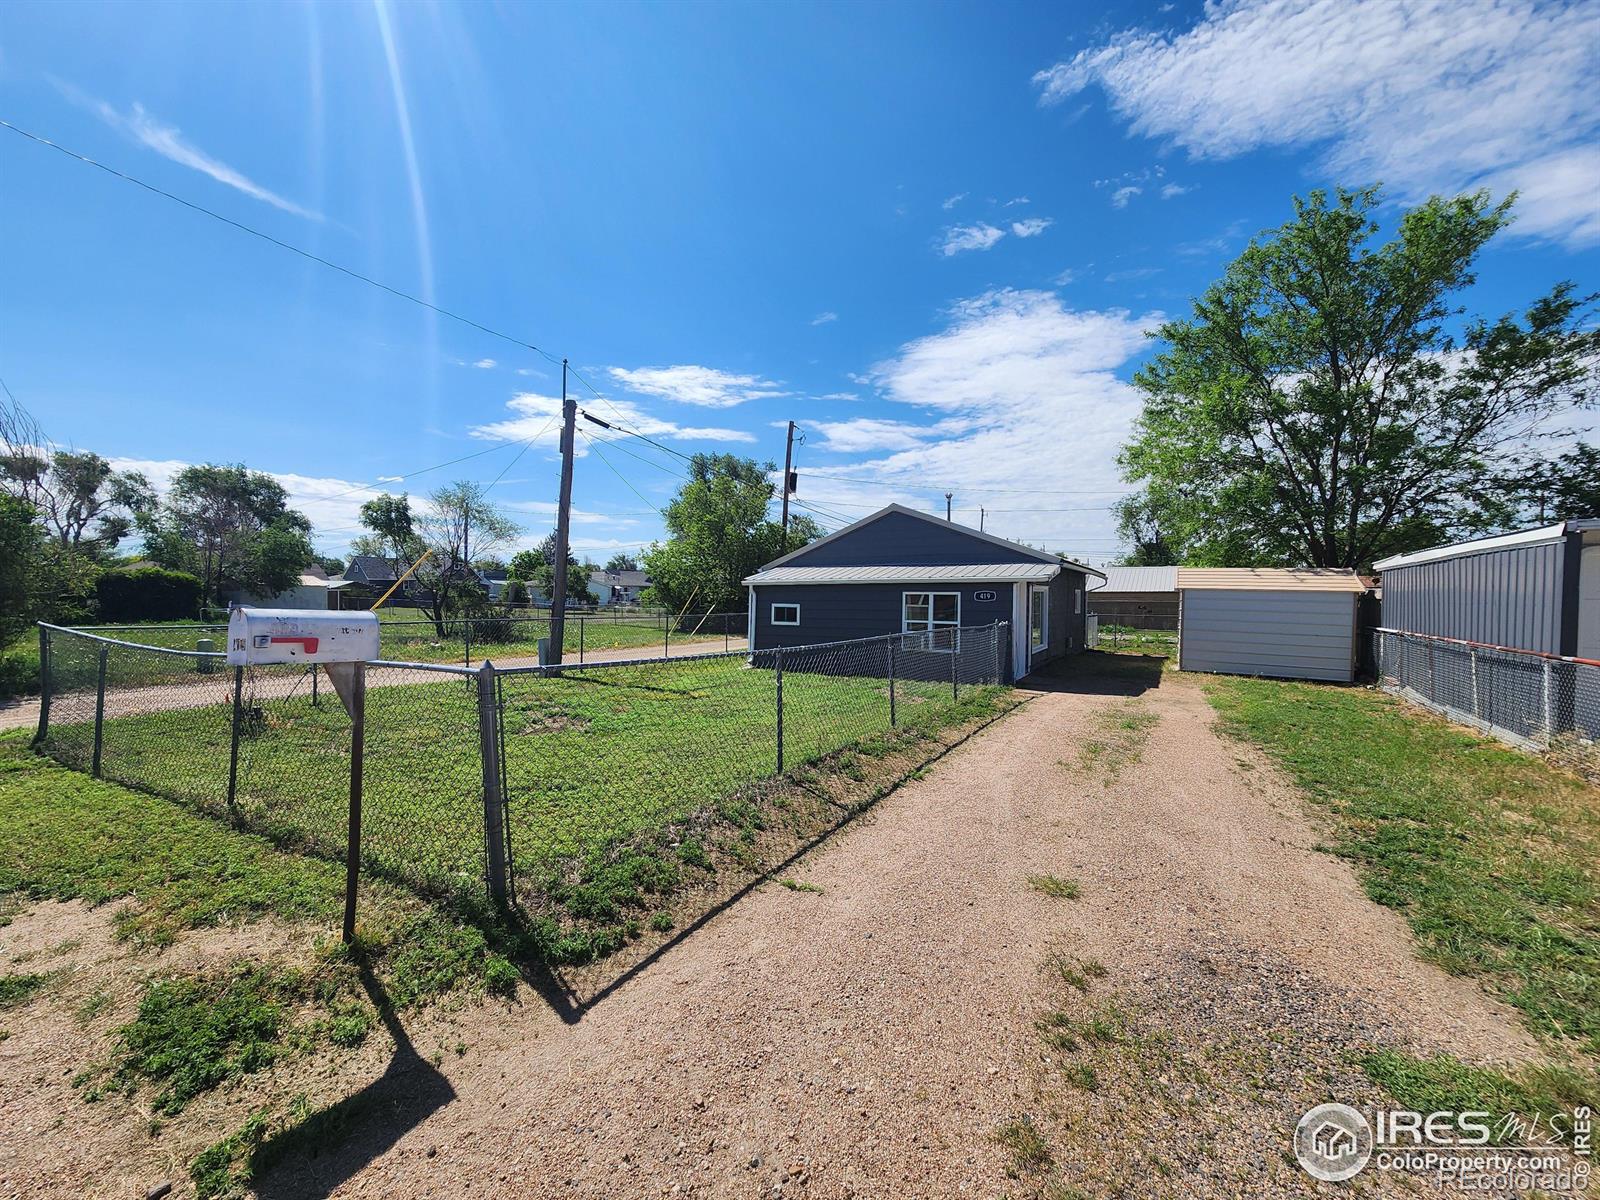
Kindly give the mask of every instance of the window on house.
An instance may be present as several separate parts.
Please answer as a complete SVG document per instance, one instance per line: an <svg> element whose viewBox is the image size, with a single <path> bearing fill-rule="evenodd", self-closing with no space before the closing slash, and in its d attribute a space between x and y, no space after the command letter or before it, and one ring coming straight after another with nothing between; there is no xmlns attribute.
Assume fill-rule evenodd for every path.
<svg viewBox="0 0 1600 1200"><path fill-rule="evenodd" d="M1048 587L1033 585L1030 589L1030 649L1035 651L1043 649L1048 645Z"/></svg>
<svg viewBox="0 0 1600 1200"><path fill-rule="evenodd" d="M924 649L950 651L958 648L960 617L960 594L955 592L908 592L903 594L903 614L902 627L905 632L925 634Z"/></svg>
<svg viewBox="0 0 1600 1200"><path fill-rule="evenodd" d="M776 604L771 605L771 625L797 626L800 624L800 606L796 604Z"/></svg>

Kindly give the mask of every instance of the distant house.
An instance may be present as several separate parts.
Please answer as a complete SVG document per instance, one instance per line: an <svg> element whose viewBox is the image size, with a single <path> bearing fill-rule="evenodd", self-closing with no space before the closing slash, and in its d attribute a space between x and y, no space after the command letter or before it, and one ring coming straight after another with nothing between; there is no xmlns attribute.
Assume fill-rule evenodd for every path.
<svg viewBox="0 0 1600 1200"><path fill-rule="evenodd" d="M590 573L589 582L590 590L600 606L639 604L642 593L651 583L648 573L641 570L596 570Z"/></svg>
<svg viewBox="0 0 1600 1200"><path fill-rule="evenodd" d="M1105 568L1105 583L1088 591L1087 600L1090 614L1097 616L1102 626L1116 625L1140 629L1174 630L1178 629L1178 568L1174 566L1139 567L1113 566Z"/></svg>
<svg viewBox="0 0 1600 1200"><path fill-rule="evenodd" d="M750 644L752 651L898 633L924 633L931 650L955 649L958 629L1007 622L1010 640L1005 665L1011 678L1020 678L1047 661L1084 649L1086 581L1105 577L1094 568L894 503L766 566L743 581L748 589Z"/></svg>
<svg viewBox="0 0 1600 1200"><path fill-rule="evenodd" d="M339 593L352 586L346 580L328 580L325 572L309 570L299 575L295 585L271 596L258 596L242 592L232 593L228 598L234 603L259 607L321 610L341 608Z"/></svg>
<svg viewBox="0 0 1600 1200"><path fill-rule="evenodd" d="M477 577L485 588L491 603L498 603L502 598L508 578L508 571L504 568L480 569L476 571Z"/></svg>

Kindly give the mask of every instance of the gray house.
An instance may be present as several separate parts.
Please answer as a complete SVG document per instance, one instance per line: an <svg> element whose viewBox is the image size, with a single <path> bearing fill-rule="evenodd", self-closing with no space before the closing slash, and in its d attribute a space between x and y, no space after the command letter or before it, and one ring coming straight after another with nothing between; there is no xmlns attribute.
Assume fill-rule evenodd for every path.
<svg viewBox="0 0 1600 1200"><path fill-rule="evenodd" d="M1011 632L1008 665L1012 678L1020 678L1044 662L1084 648L1085 587L1088 577L1105 578L1095 569L894 503L768 565L744 580L748 589L750 645L751 651L905 632L926 633L935 648L953 643L955 629L1008 622Z"/></svg>

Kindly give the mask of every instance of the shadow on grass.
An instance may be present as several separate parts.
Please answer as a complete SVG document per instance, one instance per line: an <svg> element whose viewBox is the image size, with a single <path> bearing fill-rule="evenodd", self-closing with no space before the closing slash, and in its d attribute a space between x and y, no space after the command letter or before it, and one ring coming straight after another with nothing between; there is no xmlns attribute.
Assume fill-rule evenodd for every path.
<svg viewBox="0 0 1600 1200"><path fill-rule="evenodd" d="M453 1101L456 1094L447 1079L419 1054L395 1014L388 997L367 965L358 968L361 982L396 1047L384 1074L356 1093L267 1138L250 1155L250 1169L255 1194L265 1200L304 1200L329 1196L436 1111Z"/></svg>
<svg viewBox="0 0 1600 1200"><path fill-rule="evenodd" d="M1161 686L1163 670L1168 659L1162 656L1109 653L1092 650L1058 659L1027 676L1019 686L1026 690L1112 696L1136 696Z"/></svg>

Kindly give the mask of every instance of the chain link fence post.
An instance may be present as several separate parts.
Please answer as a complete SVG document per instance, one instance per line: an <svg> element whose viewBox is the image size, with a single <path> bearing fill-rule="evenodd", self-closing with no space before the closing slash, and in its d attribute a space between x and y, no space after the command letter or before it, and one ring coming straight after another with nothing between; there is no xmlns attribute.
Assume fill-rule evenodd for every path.
<svg viewBox="0 0 1600 1200"><path fill-rule="evenodd" d="M242 699L244 670L243 666L235 666L234 671L234 684L232 706L230 760L227 796L227 803L230 809L236 808L236 797L241 724Z"/></svg>
<svg viewBox="0 0 1600 1200"><path fill-rule="evenodd" d="M101 776L105 698L109 646L102 643L99 647L97 669L97 688L91 773L96 779Z"/></svg>
<svg viewBox="0 0 1600 1200"><path fill-rule="evenodd" d="M1555 731L1552 689L1552 664L1549 658L1542 660L1542 695L1544 744L1548 747L1552 742Z"/></svg>
<svg viewBox="0 0 1600 1200"><path fill-rule="evenodd" d="M504 904L507 896L505 841L501 792L501 765L499 745L499 727L495 667L487 659L476 672L478 721L482 770L482 791L488 891L496 904Z"/></svg>
<svg viewBox="0 0 1600 1200"><path fill-rule="evenodd" d="M351 944L354 938L357 894L361 855L362 808L364 768L366 665L359 662L353 665L350 704L352 727L346 854L346 890L342 937L345 944Z"/></svg>
<svg viewBox="0 0 1600 1200"><path fill-rule="evenodd" d="M891 728L897 728L895 665L896 637L891 634L888 638L888 681L889 703L889 718Z"/></svg>
<svg viewBox="0 0 1600 1200"><path fill-rule="evenodd" d="M952 700L957 703L959 699L959 664L961 641L962 643L961 632L959 628L953 631L952 643L950 653L951 667Z"/></svg>
<svg viewBox="0 0 1600 1200"><path fill-rule="evenodd" d="M776 773L781 776L784 772L784 739L783 650L780 646L776 651L775 663L776 705Z"/></svg>
<svg viewBox="0 0 1600 1200"><path fill-rule="evenodd" d="M52 646L49 632L41 623L39 631L41 696L39 718L34 740L35 745L43 744L48 735L53 677L50 655Z"/></svg>

